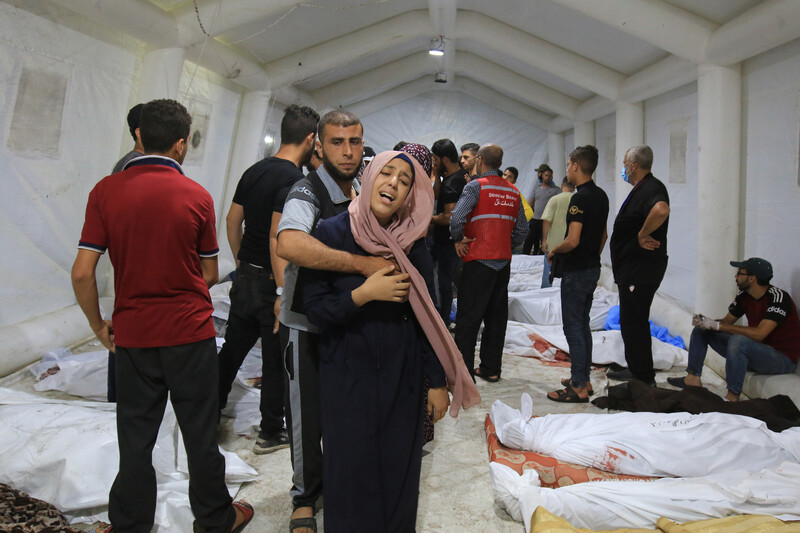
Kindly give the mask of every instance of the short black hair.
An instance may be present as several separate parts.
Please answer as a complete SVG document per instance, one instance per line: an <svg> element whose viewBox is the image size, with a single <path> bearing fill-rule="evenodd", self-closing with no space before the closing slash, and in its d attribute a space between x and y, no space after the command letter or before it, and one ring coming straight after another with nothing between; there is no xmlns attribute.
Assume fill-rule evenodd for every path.
<svg viewBox="0 0 800 533"><path fill-rule="evenodd" d="M570 161L577 163L583 173L589 175L593 174L597 167L599 157L597 148L592 145L584 145L576 148L570 153L569 158Z"/></svg>
<svg viewBox="0 0 800 533"><path fill-rule="evenodd" d="M362 132L363 130L363 125L358 117L351 112L343 109L336 109L327 113L320 118L318 125L318 137L321 143L323 140L323 133L325 128L328 124L342 127L347 127L357 125L362 126Z"/></svg>
<svg viewBox="0 0 800 533"><path fill-rule="evenodd" d="M286 108L281 123L281 144L296 145L302 143L305 138L310 134L316 132L318 122L320 118L317 112L313 109L306 106L291 105Z"/></svg>
<svg viewBox="0 0 800 533"><path fill-rule="evenodd" d="M143 103L139 103L129 110L127 117L127 121L129 128L130 133L136 143L137 139L135 132L140 126L141 112L144 105Z"/></svg>
<svg viewBox="0 0 800 533"><path fill-rule="evenodd" d="M772 277L768 278L764 278L756 277L756 280L759 286L769 286L771 282Z"/></svg>
<svg viewBox="0 0 800 533"><path fill-rule="evenodd" d="M455 145L451 139L439 139L431 146L431 153L441 158L447 158L453 163L459 163L460 158Z"/></svg>
<svg viewBox="0 0 800 533"><path fill-rule="evenodd" d="M511 172L514 176L515 182L518 178L519 174L519 172L517 168L513 166L510 166L506 168L506 171Z"/></svg>
<svg viewBox="0 0 800 533"><path fill-rule="evenodd" d="M565 176L562 181L561 186L566 186L571 189L573 189L576 187L571 183L570 183L567 176Z"/></svg>
<svg viewBox="0 0 800 533"><path fill-rule="evenodd" d="M394 151L401 151L404 146L408 144L406 141L400 140L393 148Z"/></svg>
<svg viewBox="0 0 800 533"><path fill-rule="evenodd" d="M141 118L139 127L142 144L147 153L167 153L175 143L181 139L188 140L192 119L185 107L177 101L170 99L157 99L144 104L141 113Z"/></svg>
<svg viewBox="0 0 800 533"><path fill-rule="evenodd" d="M465 151L469 151L473 153L473 155L477 154L478 150L480 149L480 145L476 143L467 143L463 145L462 145L460 149L462 153Z"/></svg>

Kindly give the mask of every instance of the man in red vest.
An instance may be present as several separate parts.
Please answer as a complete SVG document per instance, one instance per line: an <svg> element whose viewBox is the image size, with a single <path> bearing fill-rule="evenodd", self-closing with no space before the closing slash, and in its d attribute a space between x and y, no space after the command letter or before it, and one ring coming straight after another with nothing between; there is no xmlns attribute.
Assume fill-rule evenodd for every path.
<svg viewBox="0 0 800 533"><path fill-rule="evenodd" d="M475 375L489 382L496 382L500 379L503 348L508 315L508 287L512 249L524 242L528 227L518 190L504 179L499 169L502 165L503 151L498 145L488 144L480 148L476 157L476 174L480 177L471 181L465 186L461 196L452 212L450 230L458 254L464 261L461 283L459 287L455 339L467 367ZM481 322L484 326L481 342L479 368L474 369L475 347Z"/></svg>

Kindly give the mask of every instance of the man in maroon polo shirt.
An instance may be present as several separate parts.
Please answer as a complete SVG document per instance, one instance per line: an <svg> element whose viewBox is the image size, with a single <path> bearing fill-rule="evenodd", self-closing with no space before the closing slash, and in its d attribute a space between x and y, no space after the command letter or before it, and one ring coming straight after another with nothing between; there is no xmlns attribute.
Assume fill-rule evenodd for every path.
<svg viewBox="0 0 800 533"><path fill-rule="evenodd" d="M213 310L208 289L218 278L214 201L205 189L184 175L181 164L186 154L191 118L185 108L175 100L155 100L143 106L139 130L145 155L129 162L125 170L102 179L90 193L77 257L72 270L72 283L77 300L99 340L116 354L117 424L120 458L119 471L109 496L109 515L114 531L149 532L153 527L156 502L156 478L151 455L169 396L183 435L188 460L190 504L195 517L195 531L222 532L241 531L254 513L248 504L232 503L224 481L225 463L216 443L218 364L211 314ZM115 271L115 301L112 321L101 319L95 273L99 258L107 249Z"/></svg>

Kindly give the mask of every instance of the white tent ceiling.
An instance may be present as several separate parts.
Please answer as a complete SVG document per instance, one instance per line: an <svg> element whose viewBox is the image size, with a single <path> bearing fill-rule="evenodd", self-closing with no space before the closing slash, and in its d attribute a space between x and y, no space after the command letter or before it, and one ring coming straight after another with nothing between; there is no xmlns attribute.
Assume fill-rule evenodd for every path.
<svg viewBox="0 0 800 533"><path fill-rule="evenodd" d="M571 128L572 120L592 120L614 111L614 101L638 101L695 80L698 63L725 64L738 62L800 36L800 2L793 0L502 0L323 0L307 2L276 0L52 0L58 4L148 43L153 48L184 47L188 58L252 90L269 90L282 103L303 102L320 108L355 106L370 110L443 88L459 91L493 105L492 101L513 102L521 117L539 128L560 131ZM441 59L427 55L430 40L441 35L446 38L446 53ZM436 72L447 72L447 84L433 83Z"/></svg>

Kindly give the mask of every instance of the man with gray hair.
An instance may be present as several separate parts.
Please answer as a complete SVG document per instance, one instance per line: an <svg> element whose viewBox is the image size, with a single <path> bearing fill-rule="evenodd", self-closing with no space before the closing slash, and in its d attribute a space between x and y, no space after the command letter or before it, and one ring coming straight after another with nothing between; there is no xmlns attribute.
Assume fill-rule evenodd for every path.
<svg viewBox="0 0 800 533"><path fill-rule="evenodd" d="M640 145L629 148L623 159L622 179L634 187L622 205L614 223L610 246L613 275L618 286L620 305L620 324L628 369L607 373L608 378L619 380L638 379L650 385L655 385L649 317L651 304L667 268L667 233L670 210L668 193L665 185L651 174L653 151L649 146Z"/></svg>

